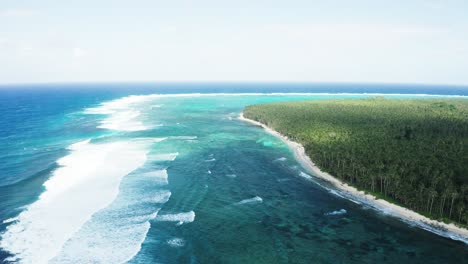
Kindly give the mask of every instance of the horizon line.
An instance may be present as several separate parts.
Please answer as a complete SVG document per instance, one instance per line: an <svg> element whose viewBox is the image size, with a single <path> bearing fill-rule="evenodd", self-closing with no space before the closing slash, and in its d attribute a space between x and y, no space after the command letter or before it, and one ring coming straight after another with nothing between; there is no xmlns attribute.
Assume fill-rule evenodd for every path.
<svg viewBox="0 0 468 264"><path fill-rule="evenodd" d="M283 84L302 85L363 85L368 86L377 85L400 86L430 86L434 87L447 86L453 87L468 88L468 84L437 83L411 82L352 82L339 81L335 82L331 81L265 81L258 80L254 81L237 80L217 81L204 80L188 81L174 81L169 80L163 81L139 81L132 80L128 81L69 81L25 82L10 82L0 83L0 87L11 86L26 86L30 85L34 86L51 85L94 85L117 84L133 84L148 85L155 84L153 85L164 84L186 84L191 85L202 84L206 85L233 84L260 84L279 85Z"/></svg>

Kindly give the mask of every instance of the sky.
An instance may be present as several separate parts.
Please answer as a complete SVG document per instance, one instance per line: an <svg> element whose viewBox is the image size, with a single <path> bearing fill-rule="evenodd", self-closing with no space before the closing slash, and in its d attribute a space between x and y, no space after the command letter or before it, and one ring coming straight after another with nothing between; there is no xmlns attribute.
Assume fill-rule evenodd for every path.
<svg viewBox="0 0 468 264"><path fill-rule="evenodd" d="M0 0L0 83L71 82L165 81L188 82L194 81L287 82L350 82L447 84L468 85L468 0L325 0L228 0L131 0L82 0L78 1L48 0Z"/></svg>

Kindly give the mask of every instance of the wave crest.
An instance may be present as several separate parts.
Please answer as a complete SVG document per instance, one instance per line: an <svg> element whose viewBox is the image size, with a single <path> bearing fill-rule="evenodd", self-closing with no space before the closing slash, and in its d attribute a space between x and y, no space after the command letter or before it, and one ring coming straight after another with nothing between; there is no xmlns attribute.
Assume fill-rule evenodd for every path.
<svg viewBox="0 0 468 264"><path fill-rule="evenodd" d="M236 205L251 204L258 203L262 203L263 201L263 199L261 197L257 196L254 197L249 199L240 200L242 201L236 203Z"/></svg>
<svg viewBox="0 0 468 264"><path fill-rule="evenodd" d="M7 261L20 261L24 263L46 263L59 253L64 243L74 235L91 217L95 213L111 204L119 192L119 185L123 177L145 163L147 150L145 145L130 141L118 142L103 144L93 144L82 141L78 145L74 144L69 147L73 149L70 154L57 161L61 165L44 184L45 190L37 201L27 206L25 210L18 215L15 222L8 226L1 236L0 247L13 255Z"/></svg>
<svg viewBox="0 0 468 264"><path fill-rule="evenodd" d="M331 211L333 212L328 212L323 215L328 216L342 215L347 213L348 212L344 209L339 209L341 210Z"/></svg>

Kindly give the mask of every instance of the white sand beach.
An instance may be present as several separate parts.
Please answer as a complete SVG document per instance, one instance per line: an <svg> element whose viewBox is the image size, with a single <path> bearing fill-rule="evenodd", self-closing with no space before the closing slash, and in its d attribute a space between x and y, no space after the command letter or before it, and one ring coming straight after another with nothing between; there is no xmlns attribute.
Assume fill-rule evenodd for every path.
<svg viewBox="0 0 468 264"><path fill-rule="evenodd" d="M334 187L343 192L349 197L368 205L377 210L399 218L421 228L442 236L461 241L468 244L468 230L457 226L453 224L449 224L442 222L430 219L418 213L408 209L381 199L378 199L374 196L363 192L343 182L329 174L320 170L306 154L304 147L300 144L291 140L274 130L261 123L244 117L242 112L238 119L261 127L271 134L279 138L288 145L293 152L296 159L306 171L312 174L312 176L318 177L325 180L333 185Z"/></svg>

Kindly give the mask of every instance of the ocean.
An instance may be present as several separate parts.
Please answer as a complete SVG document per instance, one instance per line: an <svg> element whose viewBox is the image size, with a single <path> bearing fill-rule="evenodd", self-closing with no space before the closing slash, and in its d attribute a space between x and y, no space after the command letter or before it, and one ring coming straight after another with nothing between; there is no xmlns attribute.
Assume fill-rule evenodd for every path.
<svg viewBox="0 0 468 264"><path fill-rule="evenodd" d="M0 85L0 263L334 263L464 263L468 261L468 245L463 242L440 236L358 202L346 199L319 179L308 176L296 161L286 145L260 128L236 119L244 107L251 104L280 101L364 98L377 95L395 98L468 98L468 87L452 86L359 84L217 83L120 83L98 84L76 84Z"/></svg>

